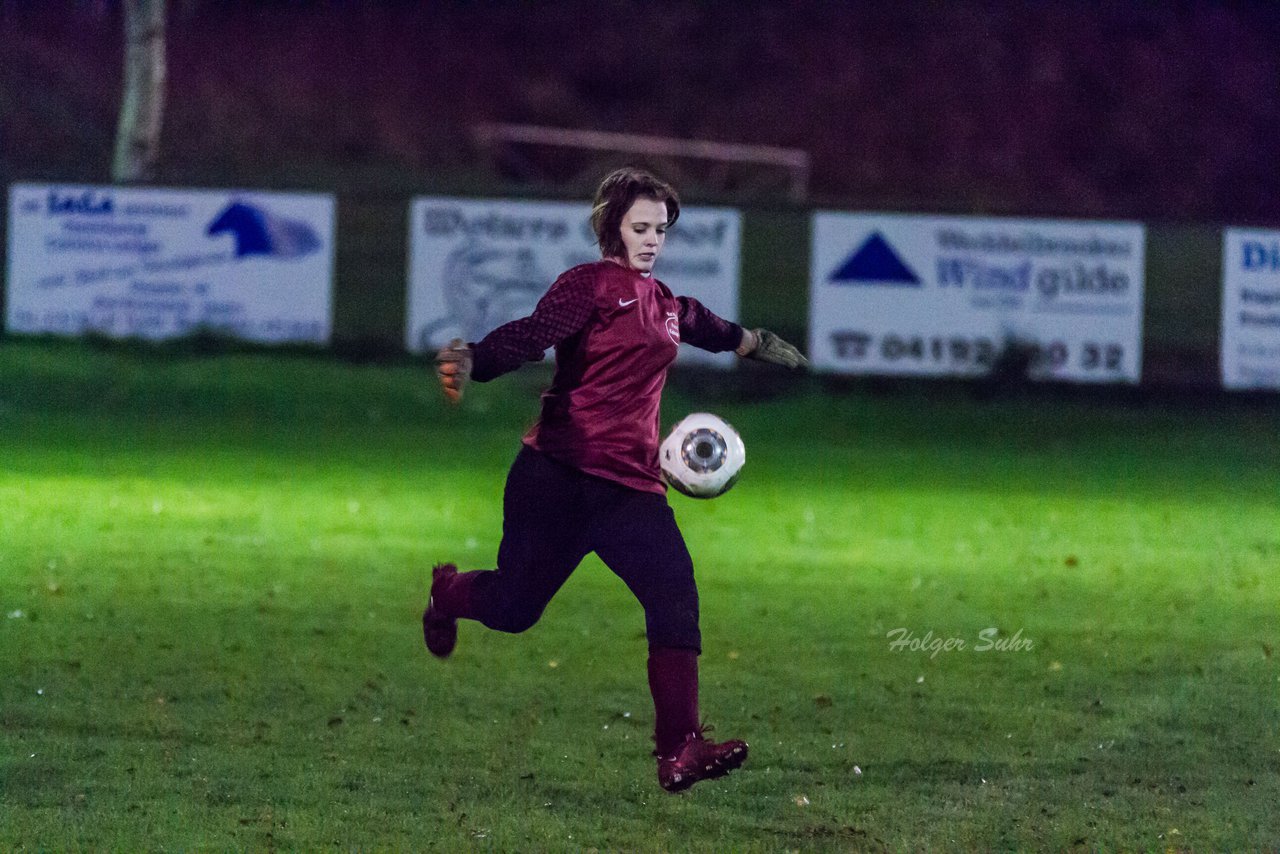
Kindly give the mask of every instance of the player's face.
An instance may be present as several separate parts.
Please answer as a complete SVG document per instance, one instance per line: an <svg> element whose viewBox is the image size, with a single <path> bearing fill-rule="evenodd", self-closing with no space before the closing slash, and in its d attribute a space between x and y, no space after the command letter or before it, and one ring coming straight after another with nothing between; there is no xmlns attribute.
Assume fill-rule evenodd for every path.
<svg viewBox="0 0 1280 854"><path fill-rule="evenodd" d="M621 237L626 253L626 261L630 267L645 273L651 272L664 244L667 227L667 208L665 202L640 196L623 217L621 224Z"/></svg>

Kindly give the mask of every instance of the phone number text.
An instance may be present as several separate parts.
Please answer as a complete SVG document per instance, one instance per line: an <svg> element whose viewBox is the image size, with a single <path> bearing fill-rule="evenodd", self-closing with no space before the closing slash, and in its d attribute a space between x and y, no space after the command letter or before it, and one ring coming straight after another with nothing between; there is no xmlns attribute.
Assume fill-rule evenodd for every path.
<svg viewBox="0 0 1280 854"><path fill-rule="evenodd" d="M1103 341L1028 340L1010 344L982 336L929 336L891 333L880 335L859 331L846 330L831 333L830 337L837 360L848 362L874 361L884 363L945 367L960 370L980 370L992 368L1002 356L1025 362L1031 371L1059 371L1071 369L1100 373L1123 373L1126 369L1127 347L1122 343Z"/></svg>

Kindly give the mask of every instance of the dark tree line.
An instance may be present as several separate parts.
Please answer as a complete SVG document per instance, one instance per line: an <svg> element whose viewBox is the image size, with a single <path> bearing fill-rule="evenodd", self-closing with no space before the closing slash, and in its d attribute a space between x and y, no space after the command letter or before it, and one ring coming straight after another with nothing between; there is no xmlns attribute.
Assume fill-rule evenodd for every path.
<svg viewBox="0 0 1280 854"><path fill-rule="evenodd" d="M1280 4L1237 2L1137 3L1115 0L824 3L627 1L541 3L169 0L163 126L157 171L166 180L248 180L256 173L345 170L380 165L424 175L489 168L469 133L478 122L513 122L802 148L812 156L811 194L820 203L931 210L1270 222L1280 219L1280 159L1272 155L1280 118ZM124 89L123 0L0 0L7 58L0 68L5 133L0 136L0 168L12 175L92 175L109 162Z"/></svg>

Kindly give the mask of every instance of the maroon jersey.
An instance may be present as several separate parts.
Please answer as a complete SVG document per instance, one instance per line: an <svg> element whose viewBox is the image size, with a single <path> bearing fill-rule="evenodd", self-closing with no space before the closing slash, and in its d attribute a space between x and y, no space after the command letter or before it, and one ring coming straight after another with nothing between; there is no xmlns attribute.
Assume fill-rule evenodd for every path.
<svg viewBox="0 0 1280 854"><path fill-rule="evenodd" d="M660 399L666 376L681 341L712 352L730 351L740 344L743 328L716 315L692 298L675 296L661 281L611 261L604 260L571 268L554 282L530 316L502 325L474 346L473 379L484 382L508 372L525 362L540 360L548 347L555 345L556 368L552 385L542 396L541 417L525 436L524 443L588 474L599 476L639 490L662 493L666 490L658 466Z"/></svg>

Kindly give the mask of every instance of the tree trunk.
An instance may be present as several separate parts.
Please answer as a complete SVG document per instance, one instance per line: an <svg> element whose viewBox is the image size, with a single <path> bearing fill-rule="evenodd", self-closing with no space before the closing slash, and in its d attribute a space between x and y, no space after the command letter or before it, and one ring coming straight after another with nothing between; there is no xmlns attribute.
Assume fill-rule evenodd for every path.
<svg viewBox="0 0 1280 854"><path fill-rule="evenodd" d="M165 53L165 0L124 0L126 38L124 88L118 127L112 173L113 181L120 183L149 181L154 177L158 156L163 113L166 74Z"/></svg>

